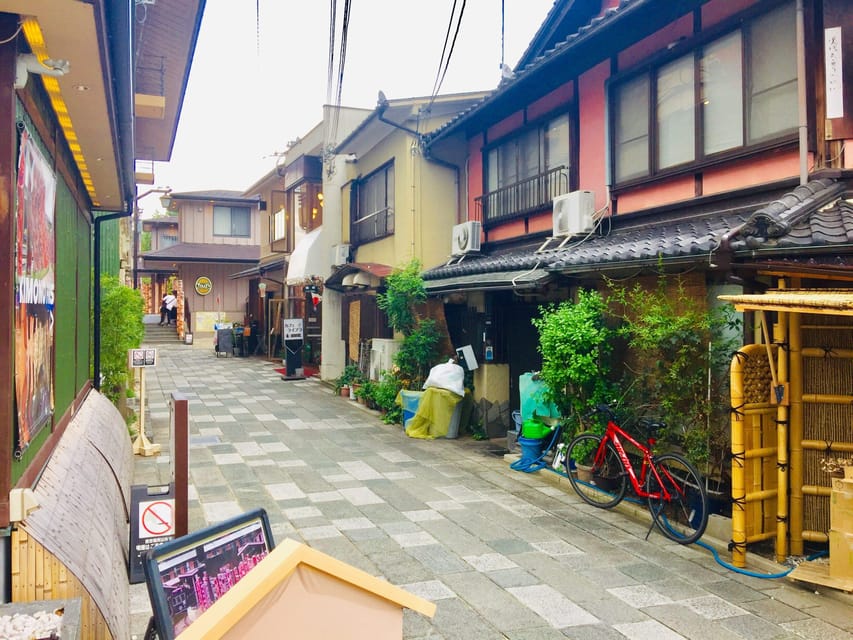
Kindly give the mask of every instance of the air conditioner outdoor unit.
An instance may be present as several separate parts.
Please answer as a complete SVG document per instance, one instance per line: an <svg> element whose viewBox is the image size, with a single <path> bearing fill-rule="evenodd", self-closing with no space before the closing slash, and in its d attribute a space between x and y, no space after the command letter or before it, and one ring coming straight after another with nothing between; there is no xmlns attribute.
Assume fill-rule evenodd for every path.
<svg viewBox="0 0 853 640"><path fill-rule="evenodd" d="M594 223L593 216L594 210L594 195L592 191L580 190L553 198L553 233L554 237L569 236L587 233L592 230Z"/></svg>
<svg viewBox="0 0 853 640"><path fill-rule="evenodd" d="M350 258L351 244L339 244L333 246L333 266L340 266L350 262Z"/></svg>
<svg viewBox="0 0 853 640"><path fill-rule="evenodd" d="M452 229L452 244L451 255L458 256L471 252L475 252L480 250L480 242L481 222L477 221L467 221L463 223L455 225Z"/></svg>
<svg viewBox="0 0 853 640"><path fill-rule="evenodd" d="M401 347L401 340L372 338L371 345L369 373L370 379L375 380L381 379L382 372L392 370L394 357Z"/></svg>

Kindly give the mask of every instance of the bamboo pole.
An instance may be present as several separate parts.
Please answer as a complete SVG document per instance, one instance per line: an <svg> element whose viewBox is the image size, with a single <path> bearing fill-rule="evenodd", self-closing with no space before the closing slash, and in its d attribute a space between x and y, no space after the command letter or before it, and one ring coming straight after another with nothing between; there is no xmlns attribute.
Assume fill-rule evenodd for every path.
<svg viewBox="0 0 853 640"><path fill-rule="evenodd" d="M802 441L802 448L805 450L811 450L839 452L848 453L853 452L853 442L829 442L822 440L807 439Z"/></svg>
<svg viewBox="0 0 853 640"><path fill-rule="evenodd" d="M788 554L788 474L789 470L788 449L788 422L790 418L790 411L787 403L779 402L777 409L777 426L776 430L777 448L776 468L777 480L776 529L775 553L777 562L784 562ZM790 344L790 335L792 328L792 314L780 312L778 316L778 326L773 328L776 342L783 344L789 341L789 347L787 351L781 347L777 349L777 356L779 376L779 384L790 386L791 374L791 362L794 358Z"/></svg>
<svg viewBox="0 0 853 640"><path fill-rule="evenodd" d="M788 427L789 455L788 461L790 493L789 518L788 523L790 534L790 552L795 555L803 555L803 499L802 490L804 474L803 463L804 463L802 442L804 438L803 405L805 398L803 392L803 370L801 325L802 315L793 312L790 316L788 336L789 336L789 356L791 363L790 414Z"/></svg>
<svg viewBox="0 0 853 640"><path fill-rule="evenodd" d="M746 492L745 483L745 443L744 439L745 421L740 409L745 404L745 397L743 387L743 367L740 357L736 354L732 359L730 367L730 390L732 410L731 415L731 451L732 455L731 470L732 484L731 492L732 500L732 564L737 567L746 567L746 509L745 496Z"/></svg>
<svg viewBox="0 0 853 640"><path fill-rule="evenodd" d="M801 398L802 402L811 403L836 404L843 404L841 405L853 404L853 395L821 394L814 393L812 394L801 394Z"/></svg>

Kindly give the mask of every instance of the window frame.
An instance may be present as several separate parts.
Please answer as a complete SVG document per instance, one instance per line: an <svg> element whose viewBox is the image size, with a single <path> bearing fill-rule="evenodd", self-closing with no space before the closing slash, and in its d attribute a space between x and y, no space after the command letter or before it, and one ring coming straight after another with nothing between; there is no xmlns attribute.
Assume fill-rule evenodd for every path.
<svg viewBox="0 0 853 640"><path fill-rule="evenodd" d="M237 206L217 204L213 206L212 223L212 235L216 237L251 238L252 232L252 215L251 217L252 208L247 206ZM222 213L224 209L228 209L230 233L225 233L217 232L217 212ZM234 216L235 210L239 212L245 212L247 230L245 234L241 233L236 233Z"/></svg>
<svg viewBox="0 0 853 640"><path fill-rule="evenodd" d="M489 228L511 220L519 219L547 210L552 206L553 198L577 188L578 144L578 118L576 102L572 101L533 120L528 121L525 125L485 145L482 149L482 196L475 198L478 212L485 228ZM535 132L537 141L537 172L519 178L519 169L523 141L531 137ZM557 125L561 126L564 119L567 138L565 164L553 162L549 157L549 134ZM515 146L515 182L504 184L496 174L493 179L492 164L501 165L500 150Z"/></svg>
<svg viewBox="0 0 853 640"><path fill-rule="evenodd" d="M352 194L350 204L350 242L355 246L361 245L394 235L395 229L395 219L396 181L395 164L393 159L360 178L352 182ZM384 207L362 214L362 198L369 185L373 185L375 180L379 180L382 175L384 179ZM370 219L378 220L381 214L384 214L384 231L376 231L372 234L362 233L358 225Z"/></svg>
<svg viewBox="0 0 853 640"><path fill-rule="evenodd" d="M750 29L757 21L773 12L787 7L793 11L794 3L790 0L781 0L769 7L756 7L740 14L694 37L670 51L664 51L648 60L645 64L613 75L606 82L607 103L608 107L609 170L614 191L676 175L695 172L704 168L751 156L772 149L790 146L797 141L797 126L774 133L754 142L749 142L750 131L748 122L751 103L749 80L752 69L748 68L751 39ZM741 141L739 145L709 153L705 153L704 111L702 107L702 85L701 70L704 51L734 33L740 33L741 97L742 122ZM694 73L694 117L693 160L663 168L659 166L660 138L657 128L657 77L661 69L688 57L692 58ZM617 154L619 143L616 128L619 116L619 89L644 76L648 87L646 106L648 145L646 151L647 170L642 174L635 174L623 179L618 179L619 168Z"/></svg>

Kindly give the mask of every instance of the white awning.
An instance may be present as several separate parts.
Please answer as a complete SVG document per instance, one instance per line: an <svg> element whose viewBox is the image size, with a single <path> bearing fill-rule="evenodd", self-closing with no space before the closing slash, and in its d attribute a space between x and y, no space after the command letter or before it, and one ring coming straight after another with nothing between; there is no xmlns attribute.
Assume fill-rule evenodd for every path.
<svg viewBox="0 0 853 640"><path fill-rule="evenodd" d="M324 281L331 271L331 248L322 240L322 226L314 229L299 240L289 259L286 280L287 285L298 285L314 278L319 278Z"/></svg>

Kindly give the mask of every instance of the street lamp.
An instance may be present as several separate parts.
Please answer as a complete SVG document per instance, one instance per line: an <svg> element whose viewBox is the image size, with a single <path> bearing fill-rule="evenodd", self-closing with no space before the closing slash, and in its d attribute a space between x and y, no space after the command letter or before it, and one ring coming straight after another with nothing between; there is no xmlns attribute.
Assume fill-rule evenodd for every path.
<svg viewBox="0 0 853 640"><path fill-rule="evenodd" d="M136 196L134 205L133 226L133 269L132 284L134 289L138 289L138 271L139 249L140 234L139 233L139 209L138 204L141 199L153 193L159 193L164 194L163 198L167 198L172 191L171 187L163 187L165 188L156 187L148 190Z"/></svg>

